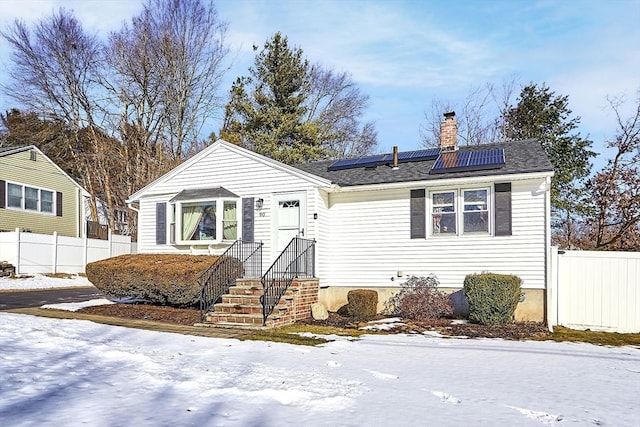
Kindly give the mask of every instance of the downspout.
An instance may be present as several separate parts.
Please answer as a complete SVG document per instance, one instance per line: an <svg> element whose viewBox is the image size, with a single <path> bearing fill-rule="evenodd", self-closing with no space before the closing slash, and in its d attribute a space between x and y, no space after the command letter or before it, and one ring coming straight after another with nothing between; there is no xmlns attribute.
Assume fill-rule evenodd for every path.
<svg viewBox="0 0 640 427"><path fill-rule="evenodd" d="M76 237L82 237L81 230L85 219L84 212L84 200L82 197L82 190L76 188L76 206L79 211L79 215L75 216L79 219L76 222Z"/></svg>

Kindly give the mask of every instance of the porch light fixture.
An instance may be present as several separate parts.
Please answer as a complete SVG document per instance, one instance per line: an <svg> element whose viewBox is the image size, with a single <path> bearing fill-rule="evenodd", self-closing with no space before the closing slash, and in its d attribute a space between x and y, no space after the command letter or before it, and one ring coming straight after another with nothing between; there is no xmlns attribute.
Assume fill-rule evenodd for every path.
<svg viewBox="0 0 640 427"><path fill-rule="evenodd" d="M264 200L261 198L256 199L255 208L258 210L262 209L264 204Z"/></svg>

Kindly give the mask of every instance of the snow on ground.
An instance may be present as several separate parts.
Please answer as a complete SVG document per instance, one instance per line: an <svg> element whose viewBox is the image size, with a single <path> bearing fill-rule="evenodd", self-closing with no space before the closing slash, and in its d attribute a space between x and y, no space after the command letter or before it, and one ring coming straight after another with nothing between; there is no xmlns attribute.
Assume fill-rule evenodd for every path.
<svg viewBox="0 0 640 427"><path fill-rule="evenodd" d="M96 306L103 305L111 304L115 304L115 302L104 298L100 298L87 301L66 303L46 304L40 307L46 309L48 308L61 310L70 311L74 312L86 307Z"/></svg>
<svg viewBox="0 0 640 427"><path fill-rule="evenodd" d="M229 426L276 426L305 424L309 426L431 426L587 426L591 425L636 426L640 417L640 349L629 347L613 348L573 343L537 342L443 338L439 334L391 335L369 335L357 340L330 335L333 342L315 347L187 336L95 324L87 321L51 319L0 312L0 418L2 426L109 426L132 425ZM90 285L86 278L58 279L38 276L28 279L0 279L0 289L34 289ZM111 302L107 300L93 300L80 303L57 304L52 307L74 311L85 306ZM377 329L390 329L399 319L372 324Z"/></svg>
<svg viewBox="0 0 640 427"><path fill-rule="evenodd" d="M130 329L78 320L51 319L0 312L0 418L2 426L125 426L280 426L295 425L318 426L591 426L636 426L640 417L640 349L630 347L612 348L579 343L522 342L482 339L447 339L424 335L368 335L359 340L340 339L315 348L277 343L198 337Z"/></svg>
<svg viewBox="0 0 640 427"><path fill-rule="evenodd" d="M22 277L16 278L0 277L0 290L21 290L42 289L71 287L82 287L93 286L86 277L78 276L73 276L70 278L56 278L44 276L44 275L37 274L32 277Z"/></svg>

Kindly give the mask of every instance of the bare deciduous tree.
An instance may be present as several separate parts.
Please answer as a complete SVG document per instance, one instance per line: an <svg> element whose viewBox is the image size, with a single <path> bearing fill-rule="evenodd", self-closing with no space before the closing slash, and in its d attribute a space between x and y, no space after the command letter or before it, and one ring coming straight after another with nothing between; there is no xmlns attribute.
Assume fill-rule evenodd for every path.
<svg viewBox="0 0 640 427"><path fill-rule="evenodd" d="M513 77L502 82L499 87L490 83L483 86L472 87L463 100L458 102L447 100L436 99L432 101L430 110L425 113L426 124L421 125L420 132L423 144L428 147L438 146L440 139L440 123L445 112L455 111L458 125L458 139L460 145L476 145L500 141L504 140L504 124L502 118L509 107L517 85L517 80Z"/></svg>
<svg viewBox="0 0 640 427"><path fill-rule="evenodd" d="M333 156L338 158L364 156L375 151L377 147L377 133L372 122L360 123L368 104L368 96L364 95L346 72L337 73L329 69L325 69L317 63L310 71L311 88L307 101L308 106L307 121L316 122L321 129L324 145Z"/></svg>
<svg viewBox="0 0 640 427"><path fill-rule="evenodd" d="M161 61L166 80L165 89L162 100L165 104L166 134L167 141L171 144L173 155L178 162L192 147L189 146L197 141L203 125L207 119L223 109L223 100L216 94L223 75L228 69L224 62L229 50L225 43L227 24L219 19L217 12L212 2L205 6L200 0L149 0L140 18L151 25L159 44Z"/></svg>
<svg viewBox="0 0 640 427"><path fill-rule="evenodd" d="M123 209L128 196L179 163L199 148L199 135L205 123L223 106L216 90L226 69L224 63L228 50L225 44L226 24L219 20L214 4L197 0L147 0L141 13L110 36L106 45L87 33L72 13L63 9L43 19L30 28L18 20L2 35L12 47L13 66L9 72L10 82L3 90L23 108L53 122L60 122L70 129L73 137L66 140L74 162L81 170L81 184L93 195L92 216L98 218L96 198L103 200L108 207L110 226L114 227L115 211Z"/></svg>
<svg viewBox="0 0 640 427"><path fill-rule="evenodd" d="M622 99L608 99L611 108L615 115L618 129L616 137L607 142L607 147L613 149L615 154L605 167L592 178L587 185L590 213L586 220L587 229L586 237L583 233L583 246L598 249L640 251L640 90L634 111L629 118L622 118L620 110Z"/></svg>
<svg viewBox="0 0 640 427"><path fill-rule="evenodd" d="M80 133L84 129L95 129L97 108L95 102L97 88L100 53L100 45L96 38L86 33L77 19L69 12L61 8L59 11L39 21L31 30L24 22L16 20L7 30L1 33L11 46L13 66L9 72L9 83L3 87L5 93L19 104L27 109L52 118L60 119L71 129L73 138L67 140L68 150L83 172L81 183L93 195L98 194L91 175L104 169L100 163L103 158L100 145L96 138L91 139L89 151L82 143ZM97 215L95 196L91 204L92 214ZM89 132L89 137L96 134Z"/></svg>

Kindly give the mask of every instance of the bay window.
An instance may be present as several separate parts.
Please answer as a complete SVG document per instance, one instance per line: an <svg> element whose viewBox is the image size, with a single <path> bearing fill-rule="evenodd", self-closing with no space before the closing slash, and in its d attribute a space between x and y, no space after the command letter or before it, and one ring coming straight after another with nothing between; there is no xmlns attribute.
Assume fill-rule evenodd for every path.
<svg viewBox="0 0 640 427"><path fill-rule="evenodd" d="M215 188L184 190L170 200L169 219L169 240L175 244L198 244L195 242L203 242L200 244L209 244L236 240L238 236L238 209L239 197L222 187Z"/></svg>

